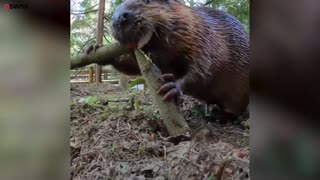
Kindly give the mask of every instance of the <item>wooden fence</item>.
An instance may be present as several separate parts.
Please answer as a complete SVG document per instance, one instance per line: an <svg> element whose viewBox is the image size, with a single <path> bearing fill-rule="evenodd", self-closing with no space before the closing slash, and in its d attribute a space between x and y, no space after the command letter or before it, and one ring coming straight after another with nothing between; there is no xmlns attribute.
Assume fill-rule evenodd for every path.
<svg viewBox="0 0 320 180"><path fill-rule="evenodd" d="M95 81L95 73L93 67L91 67L91 68L87 70L77 71L71 71L70 76L70 83L73 84L87 84L94 83ZM102 73L102 82L105 82L113 84L119 84L119 73L111 73L105 70L103 70ZM132 82L135 78L133 77L129 79L129 82Z"/></svg>
<svg viewBox="0 0 320 180"><path fill-rule="evenodd" d="M95 72L93 67L88 68L90 69L79 71L71 71L70 76L70 83L75 84L89 84L94 82L95 80ZM118 75L119 77L119 73L111 73L105 70L103 70L102 73L102 82L107 82L113 84L118 84L119 80Z"/></svg>

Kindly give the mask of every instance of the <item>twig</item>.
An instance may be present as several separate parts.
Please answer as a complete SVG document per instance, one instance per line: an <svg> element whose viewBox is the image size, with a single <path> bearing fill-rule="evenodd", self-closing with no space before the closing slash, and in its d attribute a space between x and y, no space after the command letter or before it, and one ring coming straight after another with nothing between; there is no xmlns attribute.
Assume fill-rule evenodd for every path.
<svg viewBox="0 0 320 180"><path fill-rule="evenodd" d="M164 155L163 159L166 160L167 160L167 150L165 145L163 146L164 150Z"/></svg>
<svg viewBox="0 0 320 180"><path fill-rule="evenodd" d="M190 151L196 154L198 154L200 153L192 149L190 149Z"/></svg>
<svg viewBox="0 0 320 180"><path fill-rule="evenodd" d="M84 11L75 13L77 12L71 12L71 14L76 15L80 15L94 12L97 12L99 10L92 10L88 11Z"/></svg>
<svg viewBox="0 0 320 180"><path fill-rule="evenodd" d="M223 178L225 168L228 166L231 161L231 158L227 158L228 159L224 159L220 165L217 166L221 166L215 174L215 175L218 180L222 180L222 176ZM226 158L227 156L228 156L227 154Z"/></svg>
<svg viewBox="0 0 320 180"><path fill-rule="evenodd" d="M117 124L117 128L116 132L118 133L119 132L119 128L120 120L118 118Z"/></svg>
<svg viewBox="0 0 320 180"><path fill-rule="evenodd" d="M128 122L127 124L129 128L130 130L131 128L131 126Z"/></svg>
<svg viewBox="0 0 320 180"><path fill-rule="evenodd" d="M95 7L99 5L100 4L95 4L97 5L94 5L86 9L82 10L74 10L72 11L77 11L82 12L83 11L87 11L94 8Z"/></svg>
<svg viewBox="0 0 320 180"><path fill-rule="evenodd" d="M225 131L229 133L239 134L246 137L250 137L249 136L248 134L236 131L227 131L229 130Z"/></svg>
<svg viewBox="0 0 320 180"><path fill-rule="evenodd" d="M184 157L177 156L177 157L186 161L194 165L195 167L196 165L199 169L203 169L203 166L191 161L191 160L188 159Z"/></svg>

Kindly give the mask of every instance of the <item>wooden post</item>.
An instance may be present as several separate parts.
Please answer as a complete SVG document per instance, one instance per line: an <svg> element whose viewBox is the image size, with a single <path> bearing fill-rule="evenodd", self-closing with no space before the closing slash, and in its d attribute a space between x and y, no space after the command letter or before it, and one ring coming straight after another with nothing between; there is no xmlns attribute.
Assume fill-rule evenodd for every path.
<svg viewBox="0 0 320 180"><path fill-rule="evenodd" d="M97 33L97 44L102 45L103 39L103 30L104 26L103 25L104 19L105 1L106 0L100 0L99 5L98 16ZM98 65L96 65L96 83L101 83L102 81L102 66Z"/></svg>
<svg viewBox="0 0 320 180"><path fill-rule="evenodd" d="M120 74L119 77L119 83L118 83L123 90L126 91L129 89L129 77L123 74Z"/></svg>
<svg viewBox="0 0 320 180"><path fill-rule="evenodd" d="M93 79L94 69L92 66L89 68L89 83L93 83Z"/></svg>
<svg viewBox="0 0 320 180"><path fill-rule="evenodd" d="M104 70L104 80L107 80L108 78L108 71L106 70Z"/></svg>

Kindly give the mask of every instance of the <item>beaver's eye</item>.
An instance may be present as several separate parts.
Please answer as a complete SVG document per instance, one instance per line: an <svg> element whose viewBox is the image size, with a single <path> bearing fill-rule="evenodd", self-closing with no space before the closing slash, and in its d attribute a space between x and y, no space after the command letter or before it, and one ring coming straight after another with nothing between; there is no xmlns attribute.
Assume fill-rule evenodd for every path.
<svg viewBox="0 0 320 180"><path fill-rule="evenodd" d="M145 3L148 4L152 1L150 0L145 0Z"/></svg>

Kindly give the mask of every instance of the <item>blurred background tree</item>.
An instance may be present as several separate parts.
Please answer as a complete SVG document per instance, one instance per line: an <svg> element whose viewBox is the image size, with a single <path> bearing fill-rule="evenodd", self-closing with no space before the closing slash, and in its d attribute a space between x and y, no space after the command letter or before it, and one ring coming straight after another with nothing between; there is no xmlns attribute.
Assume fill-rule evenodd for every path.
<svg viewBox="0 0 320 180"><path fill-rule="evenodd" d="M212 7L229 13L239 19L245 27L248 33L250 31L249 20L250 17L249 12L250 7L249 6L249 0L202 0L206 2L203 3L203 5L208 7ZM185 0L188 1L194 1L192 0Z"/></svg>

